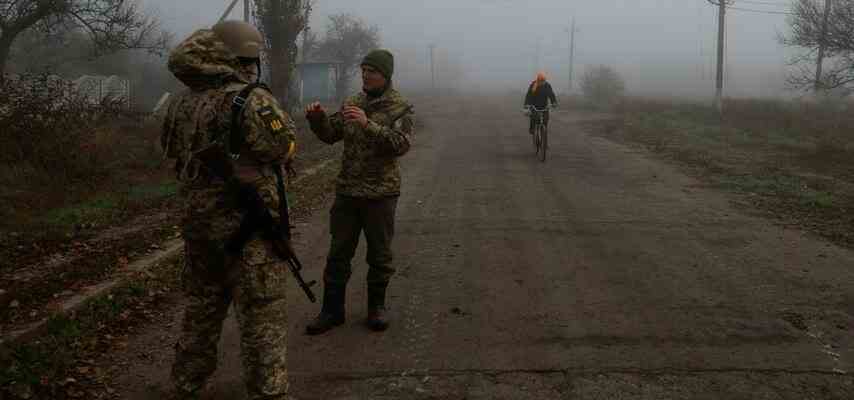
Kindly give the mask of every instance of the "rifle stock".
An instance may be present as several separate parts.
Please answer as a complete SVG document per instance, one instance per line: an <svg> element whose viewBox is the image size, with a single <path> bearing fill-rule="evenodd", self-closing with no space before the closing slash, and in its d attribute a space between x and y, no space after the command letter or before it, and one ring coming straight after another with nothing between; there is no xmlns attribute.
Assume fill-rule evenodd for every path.
<svg viewBox="0 0 854 400"><path fill-rule="evenodd" d="M278 248L281 246L274 245L273 248L278 257L286 261L290 270L296 279L298 284L312 303L316 302L316 297L310 288L315 285L317 281L306 282L301 275L302 265L294 253L286 249Z"/></svg>

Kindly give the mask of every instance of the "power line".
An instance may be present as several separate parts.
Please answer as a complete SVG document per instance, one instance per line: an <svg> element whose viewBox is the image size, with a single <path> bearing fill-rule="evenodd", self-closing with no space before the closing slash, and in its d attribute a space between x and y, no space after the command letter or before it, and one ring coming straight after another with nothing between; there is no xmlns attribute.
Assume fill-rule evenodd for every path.
<svg viewBox="0 0 854 400"><path fill-rule="evenodd" d="M783 15L796 15L792 12L779 11L761 10L754 9L735 7L728 7L729 9L738 11L758 13L766 14Z"/></svg>
<svg viewBox="0 0 854 400"><path fill-rule="evenodd" d="M708 3L720 7L722 1L726 4L726 8L733 10L747 12L781 15L794 15L794 13L785 11L765 10L749 8L737 7L732 6L735 2L735 0L707 0ZM755 4L783 6L787 6L786 4L775 2L769 2L754 0L737 0L740 2Z"/></svg>
<svg viewBox="0 0 854 400"><path fill-rule="evenodd" d="M737 0L741 3L755 4L768 5L783 6L788 7L792 4L787 3L775 2L767 1L745 0Z"/></svg>
<svg viewBox="0 0 854 400"><path fill-rule="evenodd" d="M736 7L732 6L735 2L735 0L707 0L708 3L720 7L722 1L726 4L726 8L733 10L747 12L782 15L794 15L794 13L785 11L763 10L750 8ZM775 2L770 2L755 0L737 0L740 2L755 4L783 6L787 6L786 4Z"/></svg>

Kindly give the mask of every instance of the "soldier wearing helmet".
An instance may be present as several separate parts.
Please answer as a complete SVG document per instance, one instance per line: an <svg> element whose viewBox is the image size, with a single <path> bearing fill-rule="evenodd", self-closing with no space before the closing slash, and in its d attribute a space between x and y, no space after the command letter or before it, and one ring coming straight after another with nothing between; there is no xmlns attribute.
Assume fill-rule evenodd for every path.
<svg viewBox="0 0 854 400"><path fill-rule="evenodd" d="M286 361L287 310L285 300L287 268L274 258L268 243L255 236L239 250L235 251L225 245L240 227L244 212L223 178L201 155L209 151L225 151L239 181L252 186L260 195L272 215L278 216L282 170L292 160L295 140L295 129L292 121L265 87L257 84L263 37L253 25L239 21L224 21L210 28L196 31L176 47L169 56L169 70L189 88L171 101L161 134L161 142L167 156L175 160L175 173L181 184L180 192L186 207L181 227L185 243L185 261L182 281L188 300L172 372L179 398L196 399L217 366L217 347L227 310L233 302L237 313L241 336L241 350L249 399L285 399L288 388ZM241 141L230 140L236 135L242 135Z"/></svg>

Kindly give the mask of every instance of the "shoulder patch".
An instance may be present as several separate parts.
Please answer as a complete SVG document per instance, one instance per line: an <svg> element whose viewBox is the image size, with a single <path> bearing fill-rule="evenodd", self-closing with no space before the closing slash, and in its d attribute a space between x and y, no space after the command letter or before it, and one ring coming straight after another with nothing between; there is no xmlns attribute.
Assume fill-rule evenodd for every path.
<svg viewBox="0 0 854 400"><path fill-rule="evenodd" d="M274 133L279 133L285 126L284 122L280 119L271 106L265 106L258 109L257 112L259 116L267 127Z"/></svg>

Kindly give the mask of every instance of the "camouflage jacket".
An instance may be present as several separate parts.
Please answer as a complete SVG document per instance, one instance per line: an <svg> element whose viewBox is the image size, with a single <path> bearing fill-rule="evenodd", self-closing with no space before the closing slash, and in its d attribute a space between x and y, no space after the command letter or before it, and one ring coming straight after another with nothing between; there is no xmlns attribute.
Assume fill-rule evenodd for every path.
<svg viewBox="0 0 854 400"><path fill-rule="evenodd" d="M369 120L367 127L363 129L355 124L346 122L340 111L325 119L311 122L311 128L320 140L330 144L343 140L344 148L340 171L337 181L337 194L362 198L377 198L400 195L401 175L398 159L409 151L414 135L414 115L411 105L394 88L389 88L383 95L375 99L369 99L365 93L356 94L344 102L345 106L353 105L362 108L366 113Z"/></svg>
<svg viewBox="0 0 854 400"><path fill-rule="evenodd" d="M217 146L228 140L231 128L232 100L250 82L239 63L210 30L199 30L177 46L170 56L169 69L189 88L171 100L161 132L161 142L167 157L174 158L177 177L184 184L182 188L192 219L216 218L205 213L220 214L215 209L225 206L224 183L211 174L193 155L209 146ZM264 89L258 88L249 93L244 110L244 120L241 128L245 137L245 143L235 164L238 173L249 176L273 213L277 215L278 198L273 168L292 157L295 140L295 126L290 117L283 111L274 97Z"/></svg>

